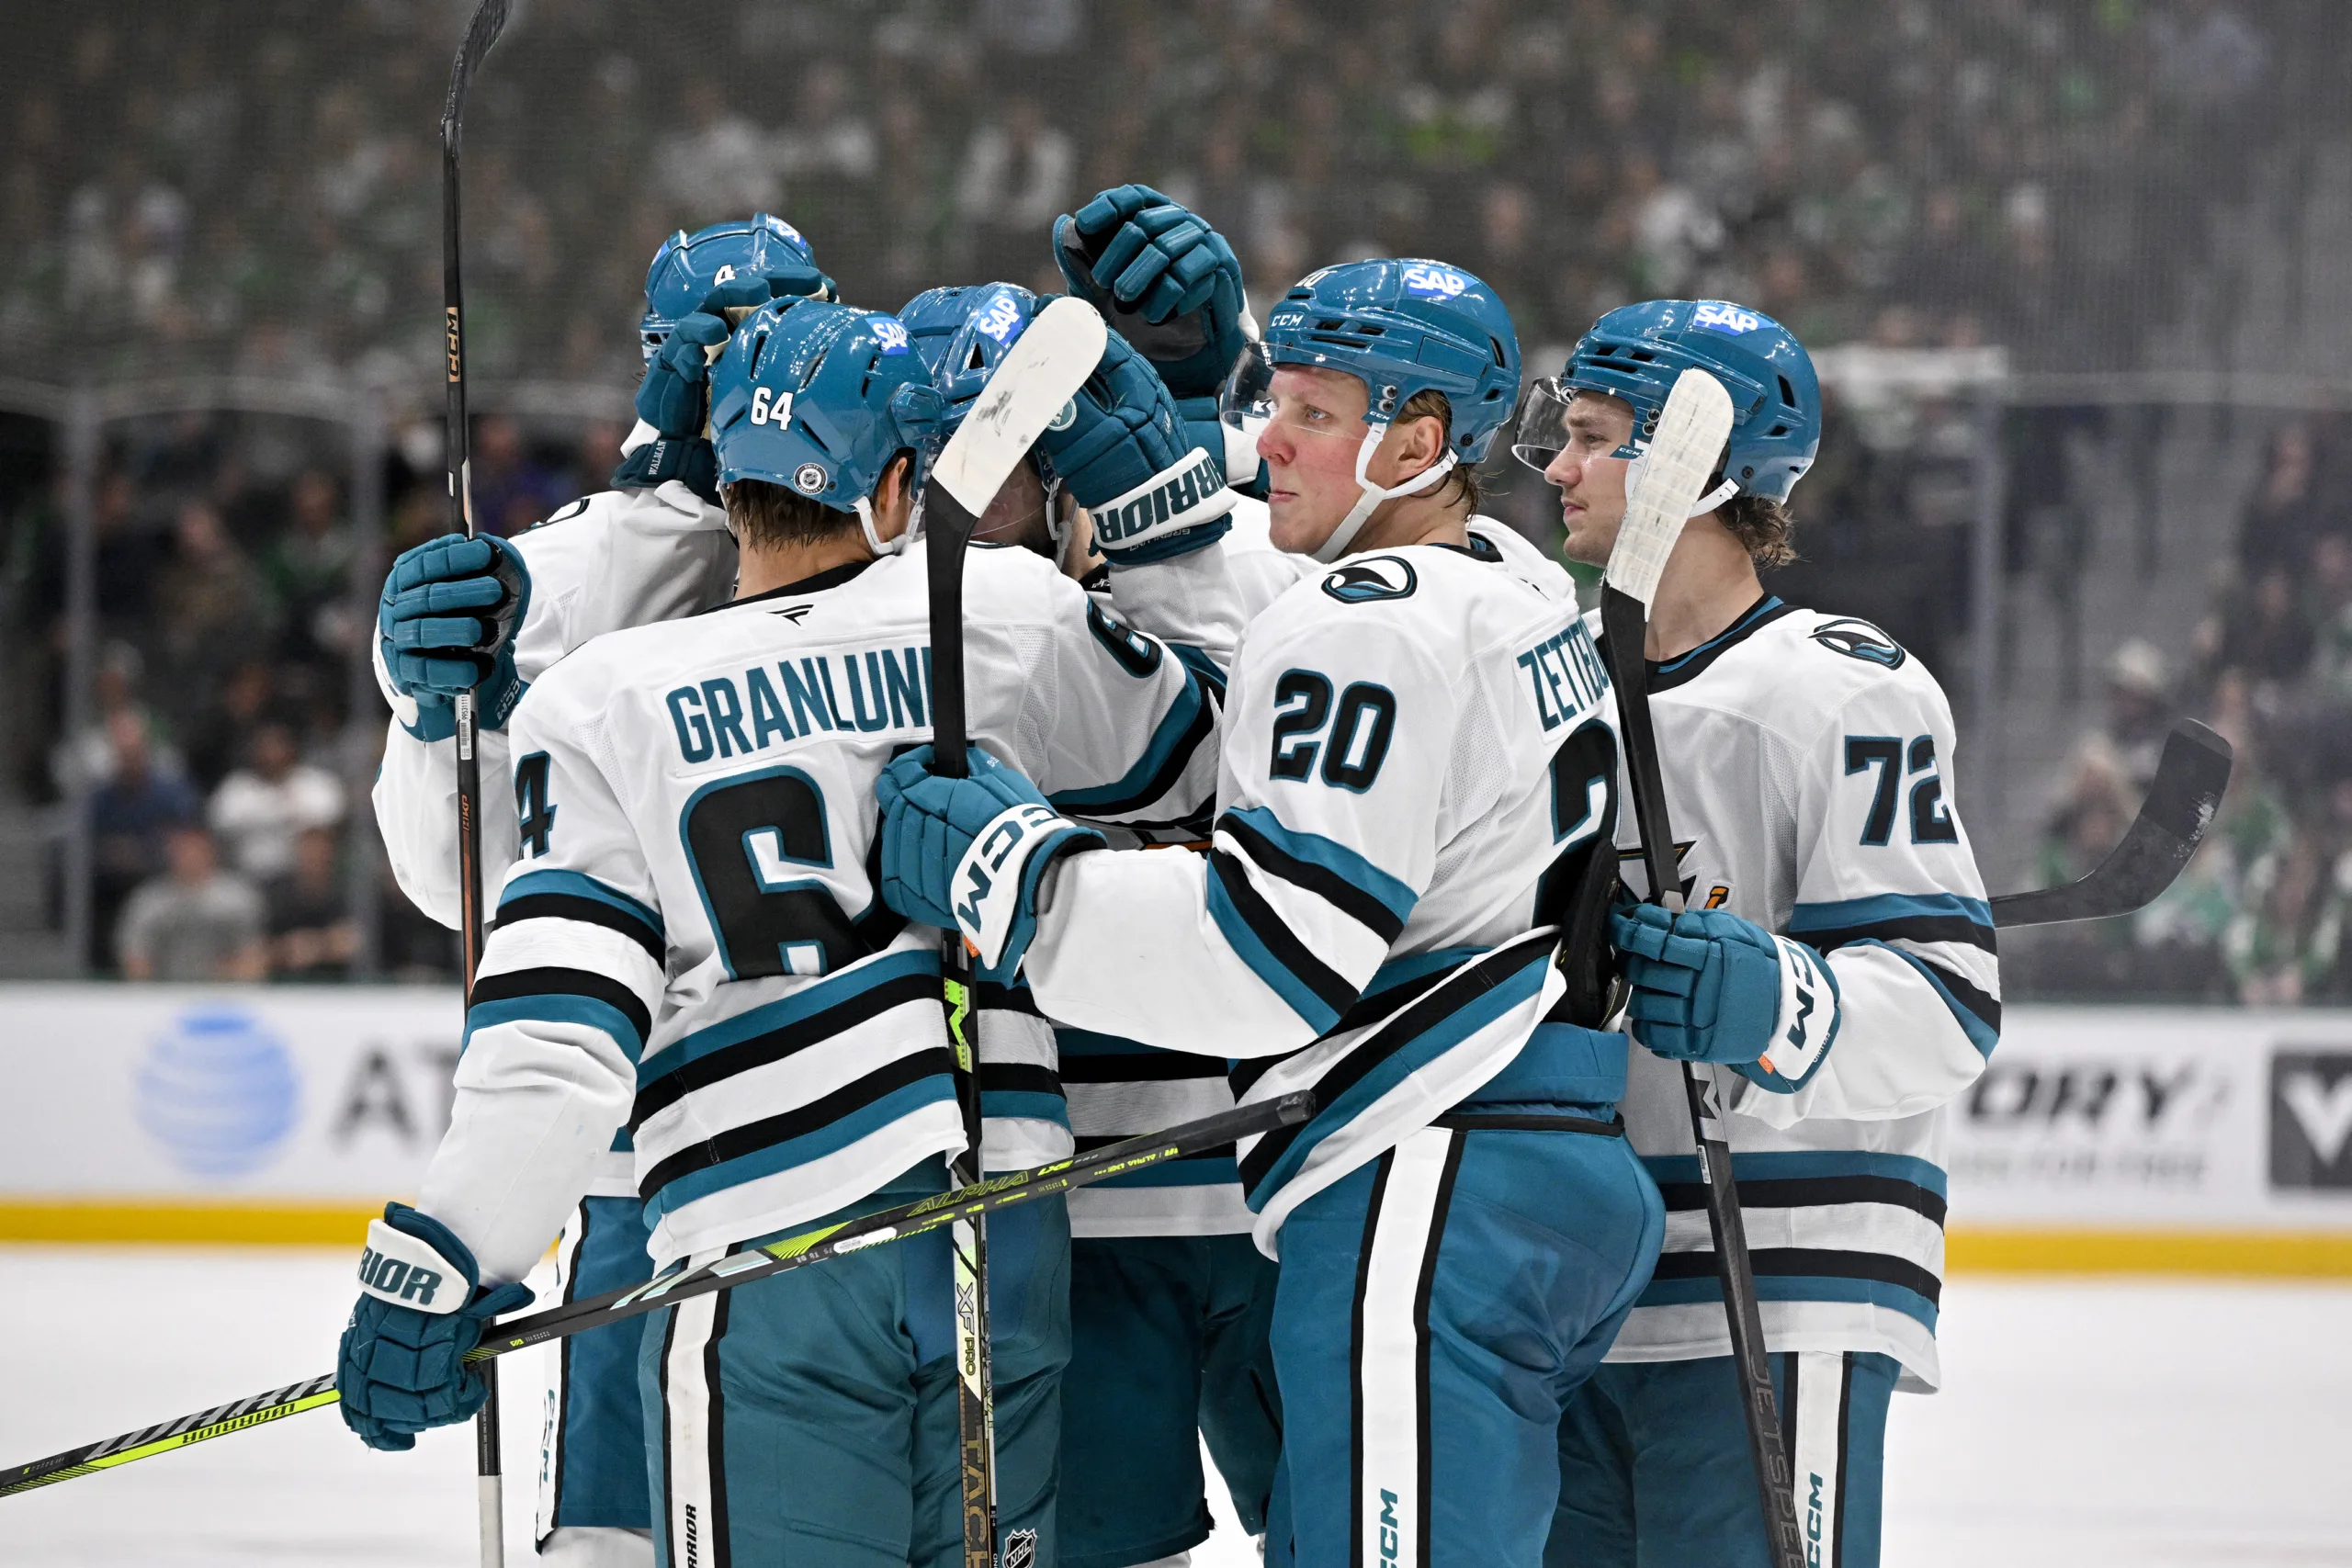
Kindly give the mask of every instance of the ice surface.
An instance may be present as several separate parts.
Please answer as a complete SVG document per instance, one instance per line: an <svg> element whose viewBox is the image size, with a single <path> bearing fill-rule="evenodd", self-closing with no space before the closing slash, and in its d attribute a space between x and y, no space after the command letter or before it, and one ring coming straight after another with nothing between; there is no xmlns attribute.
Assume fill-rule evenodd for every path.
<svg viewBox="0 0 2352 1568"><path fill-rule="evenodd" d="M1962 1279L1946 1289L1943 1333L1947 1393L1897 1400L1890 1440L1886 1563L1892 1568L2017 1564L2352 1564L2352 1287ZM352 1256L339 1251L0 1247L0 1462L13 1463L331 1370L334 1342L351 1301ZM330 1411L321 1411L0 1502L0 1562L29 1568L171 1568L279 1562L460 1568L474 1562L470 1431L431 1433L407 1456L369 1453ZM538 1350L505 1359L510 1562L526 1568L546 1354ZM1200 1568L1252 1568L1257 1560L1216 1495L1222 1529L1194 1558Z"/></svg>

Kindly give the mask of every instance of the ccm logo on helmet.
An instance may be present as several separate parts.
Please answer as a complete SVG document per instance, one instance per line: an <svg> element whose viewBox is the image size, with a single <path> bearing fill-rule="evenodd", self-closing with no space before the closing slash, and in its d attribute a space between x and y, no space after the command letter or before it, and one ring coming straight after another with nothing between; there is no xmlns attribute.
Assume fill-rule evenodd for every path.
<svg viewBox="0 0 2352 1568"><path fill-rule="evenodd" d="M1405 266L1402 275L1404 285L1408 292L1429 298L1452 299L1464 292L1469 286L1469 279L1462 275L1442 267L1416 264Z"/></svg>
<svg viewBox="0 0 2352 1568"><path fill-rule="evenodd" d="M1765 324L1765 319L1754 312L1724 302L1708 302L1700 304L1693 317L1693 325L1734 335L1742 334L1758 330Z"/></svg>
<svg viewBox="0 0 2352 1568"><path fill-rule="evenodd" d="M878 315L871 319L872 326L880 352L885 355L897 355L906 353L909 348L909 334L902 322L891 316Z"/></svg>
<svg viewBox="0 0 2352 1568"><path fill-rule="evenodd" d="M772 423L782 425L789 423L794 395L788 391L777 393L768 387L762 386L754 389L749 411L752 423L763 425Z"/></svg>

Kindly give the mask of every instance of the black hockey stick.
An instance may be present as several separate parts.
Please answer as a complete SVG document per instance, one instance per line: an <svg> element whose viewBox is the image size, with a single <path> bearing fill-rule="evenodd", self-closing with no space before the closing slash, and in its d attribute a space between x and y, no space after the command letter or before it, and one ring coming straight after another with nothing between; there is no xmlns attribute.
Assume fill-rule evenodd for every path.
<svg viewBox="0 0 2352 1568"><path fill-rule="evenodd" d="M2011 928L2105 918L2132 913L2144 907L2168 888L2196 852L2215 816L2231 776L2233 756L2228 740L2195 720L2182 720L2169 734L2142 809L2121 840L2098 866L2076 881L2056 887L1996 896L1989 901L1996 927Z"/></svg>
<svg viewBox="0 0 2352 1568"><path fill-rule="evenodd" d="M1647 695L1645 654L1647 613L1668 558L1726 443L1732 422L1731 401L1720 384L1702 370L1684 371L1661 412L1609 562L1601 599L1605 661L1615 691L1625 765L1641 840L1650 899L1679 914L1685 905ZM1806 1554L1794 1513L1792 1474L1785 1448L1728 1143L1711 1077L1685 1061L1683 1076L1715 1257L1772 1568L1805 1568Z"/></svg>
<svg viewBox="0 0 2352 1568"><path fill-rule="evenodd" d="M932 720L935 771L952 778L969 773L961 600L964 555L978 519L1017 464L1099 363L1107 334L1100 316L1081 301L1065 299L1039 312L999 365L935 466L923 498L932 680ZM959 1455L965 1568L996 1568L998 1554L986 1227L978 1211L953 1227ZM941 936L943 998L967 1145L951 1167L954 1180L967 1186L981 1179L982 1118L973 954L959 931L951 928Z"/></svg>
<svg viewBox="0 0 2352 1568"><path fill-rule="evenodd" d="M473 539L477 525L470 499L460 238L462 123L467 95L474 74L507 24L508 0L482 0L471 18L454 61L440 127L443 162L447 463L452 528ZM458 694L454 705L458 780L458 850L464 981L469 998L484 942L481 833L481 793L476 706L471 690ZM502 1460L498 1392L495 1372L485 1372L490 1393L476 1419L481 1562L484 1568L502 1568L503 1560Z"/></svg>
<svg viewBox="0 0 2352 1568"><path fill-rule="evenodd" d="M663 1279L504 1321L466 1359L472 1363L627 1320L684 1300L741 1285L859 1249L912 1237L1000 1210L1174 1160L1202 1156L1307 1119L1314 1110L1311 1093L1301 1091L1218 1114L851 1220L811 1229ZM243 1430L338 1401L334 1378L329 1374L0 1471L0 1497L36 1489Z"/></svg>

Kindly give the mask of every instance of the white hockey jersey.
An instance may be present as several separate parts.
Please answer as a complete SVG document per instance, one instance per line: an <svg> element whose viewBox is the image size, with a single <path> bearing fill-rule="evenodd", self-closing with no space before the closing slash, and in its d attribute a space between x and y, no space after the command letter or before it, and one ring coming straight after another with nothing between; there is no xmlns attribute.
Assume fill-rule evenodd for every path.
<svg viewBox="0 0 2352 1568"><path fill-rule="evenodd" d="M1724 908L1821 949L1839 985L1842 1021L1830 1054L1803 1091L1773 1095L1725 1068L1712 1069L1724 1101L1768 1342L1775 1351L1881 1351L1902 1362L1909 1387L1939 1382L1934 1332L1943 1262L1943 1106L1976 1079L1998 1037L1999 989L1990 909L1954 801L1952 720L1940 688L1921 663L1869 623L1794 607L1768 595L1709 644L1650 668L1651 701L1676 847L1690 906ZM1634 1049L1623 1110L1631 1137L1667 1197L1668 1231L1659 1268L1610 1353L1612 1360L1657 1360L1728 1355L1729 1345L1679 1065ZM1630 810L1618 825L1623 876L1637 890L1646 886Z"/></svg>
<svg viewBox="0 0 2352 1568"><path fill-rule="evenodd" d="M1219 693L1246 625L1294 584L1329 570L1310 557L1280 552L1271 542L1266 504L1244 497L1228 515L1230 530L1216 549L1107 573L1103 600L1139 629L1207 657L1204 678ZM1139 1041L1083 1029L1057 1029L1060 1077L1076 1145L1081 1152L1231 1109L1236 1101L1225 1062L1213 1055L1154 1047ZM1083 1237L1248 1234L1256 1221L1244 1198L1235 1152L1230 1146L1080 1188L1068 1196L1072 1235ZM1558 599L1573 599L1574 585L1565 570L1502 523L1473 516L1469 531L1508 560L1513 572Z"/></svg>
<svg viewBox="0 0 2352 1568"><path fill-rule="evenodd" d="M900 555L833 571L694 617L602 637L544 672L510 719L521 855L507 876L472 997L452 1122L424 1184L419 1203L467 1240L491 1280L517 1278L537 1259L618 1127L628 1126L656 1265L820 1215L865 1195L927 1156L965 1146L940 1001L937 931L901 922L876 894L874 780L890 756L931 733L925 551L920 539ZM1191 666L1107 616L1046 561L1020 550L974 549L967 563L968 723L974 741L1027 773L1069 809L1115 821L1172 821L1212 795L1214 714ZM982 1087L992 1093L989 1166L1021 1166L1067 1151L1047 1026L1001 1009L981 1021ZM1006 1093L1035 1095L1034 1148L997 1149Z"/></svg>
<svg viewBox="0 0 2352 1568"><path fill-rule="evenodd" d="M530 593L514 645L517 675L534 682L556 661L600 633L684 616L727 598L735 579L737 552L722 512L674 479L652 489L608 491L577 500L512 540L530 573ZM389 863L402 892L428 917L453 929L461 919L457 872L455 742L450 738L426 741L418 735L416 704L392 690L378 649L375 665L379 684L393 712L373 798ZM492 889L516 853L514 819L499 801L488 801L483 814L481 851L485 890ZM507 733L484 729L478 739L484 788L509 776Z"/></svg>
<svg viewBox="0 0 2352 1568"><path fill-rule="evenodd" d="M1560 995L1552 928L1535 923L1538 887L1554 862L1597 834L1613 808L1614 766L1579 769L1578 760L1614 756L1606 680L1559 569L1534 557L1530 572L1480 528L1469 548L1418 547L1357 555L1295 584L1248 626L1228 687L1215 836L1206 856L1151 851L1087 853L1065 863L1024 966L1038 1004L1061 1025L1113 1043L1064 1057L1065 1076L1090 1055L1115 1061L1139 1045L1240 1059L1230 1084L1248 1101L1312 1087L1320 1105L1315 1119L1244 1145L1236 1164L1261 1247L1272 1254L1283 1218L1296 1204L1477 1090L1510 1065ZM1205 1079L1144 1077L1139 1066L1104 1109L1176 1120L1214 1108ZM1526 1098L1606 1103L1623 1088L1622 1042L1614 1063L1598 1058ZM1073 1095L1074 1126L1094 1125Z"/></svg>

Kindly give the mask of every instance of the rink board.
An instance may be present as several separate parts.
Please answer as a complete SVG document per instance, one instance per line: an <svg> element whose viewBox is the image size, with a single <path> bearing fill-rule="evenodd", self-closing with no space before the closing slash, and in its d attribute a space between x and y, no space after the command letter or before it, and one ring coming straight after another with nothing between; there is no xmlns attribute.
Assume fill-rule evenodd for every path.
<svg viewBox="0 0 2352 1568"><path fill-rule="evenodd" d="M356 1241L387 1199L412 1195L447 1120L462 1021L457 991L441 987L152 987L0 986L0 1240L334 1244ZM1949 1115L1950 1265L1955 1269L2352 1276L2352 1010L2269 1011L2023 1007L2011 1010L1993 1064Z"/></svg>

